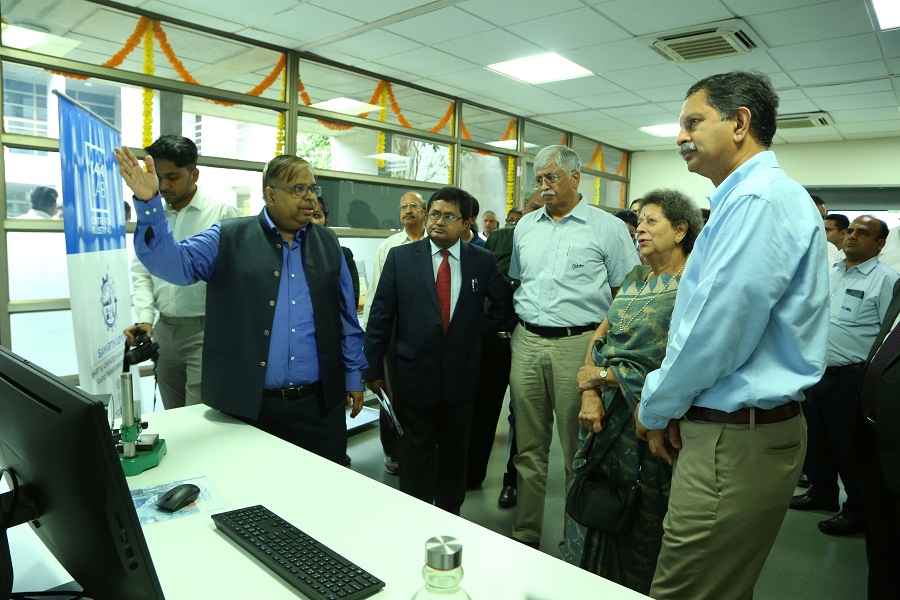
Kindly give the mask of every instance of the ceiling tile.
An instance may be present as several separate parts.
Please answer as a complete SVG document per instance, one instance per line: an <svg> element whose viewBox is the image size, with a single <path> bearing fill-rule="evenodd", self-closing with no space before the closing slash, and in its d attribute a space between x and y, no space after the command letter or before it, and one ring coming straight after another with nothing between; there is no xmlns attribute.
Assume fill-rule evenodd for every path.
<svg viewBox="0 0 900 600"><path fill-rule="evenodd" d="M424 47L379 59L375 62L391 67L407 71L419 77L428 77L477 68L473 63L447 54L429 47Z"/></svg>
<svg viewBox="0 0 900 600"><path fill-rule="evenodd" d="M642 97L654 103L667 102L677 102L679 109L683 103L685 95L690 85L679 84L670 86L660 86L641 90L637 93Z"/></svg>
<svg viewBox="0 0 900 600"><path fill-rule="evenodd" d="M884 31L879 34L885 48L885 56L889 58L900 58L900 28L888 31Z"/></svg>
<svg viewBox="0 0 900 600"><path fill-rule="evenodd" d="M484 68L479 67L474 69L441 75L432 76L432 79L464 89L471 90L476 93L503 88L508 89L520 84L521 83L513 79L499 74ZM514 95L509 98L514 100Z"/></svg>
<svg viewBox="0 0 900 600"><path fill-rule="evenodd" d="M636 68L627 70L604 73L604 77L628 90L639 90L661 86L667 86L684 85L686 89L697 80L680 69L670 65L661 65Z"/></svg>
<svg viewBox="0 0 900 600"><path fill-rule="evenodd" d="M798 7L814 5L827 4L833 0L722 0L720 1L737 14L746 17L746 16L773 12Z"/></svg>
<svg viewBox="0 0 900 600"><path fill-rule="evenodd" d="M645 66L670 64L669 61L647 46L632 39L626 39L567 51L563 53L565 57L587 68L596 73L600 73Z"/></svg>
<svg viewBox="0 0 900 600"><path fill-rule="evenodd" d="M456 5L462 9L499 26L504 26L544 17L579 8L584 5L577 0L557 0L550 2L543 0L516 0L512 2L508 0L469 0Z"/></svg>
<svg viewBox="0 0 900 600"><path fill-rule="evenodd" d="M560 52L597 44L597 40L612 41L628 39L630 35L591 9L584 7L578 10L555 14L545 17L506 27L507 30L533 42L552 52ZM559 35L562 30L566 35Z"/></svg>
<svg viewBox="0 0 900 600"><path fill-rule="evenodd" d="M883 60L870 61L852 64L847 64L791 71L790 76L797 84L802 86L856 81L868 78L886 77L888 74L887 69Z"/></svg>
<svg viewBox="0 0 900 600"><path fill-rule="evenodd" d="M886 120L896 120L899 113L897 107L886 107L885 108L831 111L830 113L836 124L867 122L872 122Z"/></svg>
<svg viewBox="0 0 900 600"><path fill-rule="evenodd" d="M369 22L380 20L389 16L428 4L434 0L393 0L381 2L361 2L357 0L306 0L310 4L316 5L342 15ZM251 7L268 4L268 0L264 3L257 3L251 2L245 3ZM192 5L195 0L191 0Z"/></svg>
<svg viewBox="0 0 900 600"><path fill-rule="evenodd" d="M620 86L614 84L603 78L595 75L554 82L539 84L541 88L563 97L573 99L585 96L592 96L603 93L608 93L624 91Z"/></svg>
<svg viewBox="0 0 900 600"><path fill-rule="evenodd" d="M882 54L876 37L873 33L819 41L788 45L770 49L769 53L782 68L789 73L793 70L823 67L882 59Z"/></svg>
<svg viewBox="0 0 900 600"><path fill-rule="evenodd" d="M158 1L152 1L142 6L143 10L163 15L169 18L183 20L187 22L225 32L234 33L250 25L264 15L276 14L292 7L294 3L289 0L280 0L266 5L265 11L261 11L257 8L241 8L224 16L221 11L219 0L199 0L188 7L181 5Z"/></svg>
<svg viewBox="0 0 900 600"><path fill-rule="evenodd" d="M817 112L825 109L815 102L809 99L800 99L798 100L782 100L779 105L778 112L779 115L799 114L802 113Z"/></svg>
<svg viewBox="0 0 900 600"><path fill-rule="evenodd" d="M562 113L580 110L583 108L580 104L561 98L556 98L552 100L535 102L518 102L517 104L529 112L524 115L529 117L536 118L545 115L551 115L555 113Z"/></svg>
<svg viewBox="0 0 900 600"><path fill-rule="evenodd" d="M893 91L890 81L884 80L874 80L865 82L823 86L807 87L803 90L807 96L814 99L828 97L871 93Z"/></svg>
<svg viewBox="0 0 900 600"><path fill-rule="evenodd" d="M254 23L255 28L270 31L275 34L296 40L292 48L297 48L309 43L317 41L363 25L363 21L342 16L310 4L295 4L293 9L260 19L256 19ZM312 23L315 27L298 28L297 23Z"/></svg>
<svg viewBox="0 0 900 600"><path fill-rule="evenodd" d="M640 8L636 7L634 0L615 0L594 7L603 15L633 35L637 36L668 31L702 23L708 23L733 18L733 13L717 0L679 0L675 2L668 0L646 0L640 3Z"/></svg>
<svg viewBox="0 0 900 600"><path fill-rule="evenodd" d="M854 134L872 134L880 132L890 133L892 136L900 134L900 116L897 119L892 121L864 122L835 124L836 129L845 135Z"/></svg>
<svg viewBox="0 0 900 600"><path fill-rule="evenodd" d="M837 38L873 32L873 27L868 15L865 3L857 0L837 0L824 5L816 5L808 6L748 17L747 22L768 47L772 47Z"/></svg>
<svg viewBox="0 0 900 600"><path fill-rule="evenodd" d="M646 100L631 92L624 91L592 96L578 97L577 102L589 108L603 109L611 107L625 106L646 103Z"/></svg>
<svg viewBox="0 0 900 600"><path fill-rule="evenodd" d="M423 47L419 43L389 32L381 30L371 30L340 41L329 44L324 47L355 56L372 60Z"/></svg>
<svg viewBox="0 0 900 600"><path fill-rule="evenodd" d="M492 30L433 45L437 49L470 61L483 66L491 64L543 53L544 49L503 30Z"/></svg>
<svg viewBox="0 0 900 600"><path fill-rule="evenodd" d="M832 127L826 127L802 129L778 130L778 137L790 143L798 143L828 141L839 141L843 139L840 133Z"/></svg>
<svg viewBox="0 0 900 600"><path fill-rule="evenodd" d="M421 41L427 40L430 45L494 29L493 25L477 17L454 6L449 6L444 8L388 25L384 28L397 34Z"/></svg>
<svg viewBox="0 0 900 600"><path fill-rule="evenodd" d="M879 131L855 133L846 133L842 134L845 139L865 139L895 137L900 137L900 131L894 130L888 130L886 131Z"/></svg>
<svg viewBox="0 0 900 600"><path fill-rule="evenodd" d="M837 96L817 99L817 104L824 110L828 111L891 107L897 108L897 101L893 89L889 92L882 92L865 94ZM900 111L898 111L898 118L900 118Z"/></svg>

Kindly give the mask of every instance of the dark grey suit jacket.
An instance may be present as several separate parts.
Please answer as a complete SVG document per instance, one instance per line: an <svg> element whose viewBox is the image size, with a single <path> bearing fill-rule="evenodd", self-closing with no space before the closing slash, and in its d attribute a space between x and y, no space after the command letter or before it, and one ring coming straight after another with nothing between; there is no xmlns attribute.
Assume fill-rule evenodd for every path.
<svg viewBox="0 0 900 600"><path fill-rule="evenodd" d="M896 494L900 494L900 359L900 352L896 352L878 381L876 389L875 431L881 458L881 465L885 481L890 489ZM900 279L894 286L893 295L880 331L865 363L865 370L868 368L876 352L891 329L900 311Z"/></svg>
<svg viewBox="0 0 900 600"><path fill-rule="evenodd" d="M426 238L421 241L396 247L389 252L378 285L366 328L365 355L370 368L363 374L366 380L384 379L383 358L393 331L396 326L396 350L395 359L396 381L392 381L394 401L419 406L430 406L442 401L450 405L459 405L470 399L478 377L482 331L497 331L513 314L512 289L498 269L497 260L491 252L465 242L461 242L460 259L461 286L455 309L445 335L435 283L430 240ZM484 298L491 299L490 309L484 314Z"/></svg>

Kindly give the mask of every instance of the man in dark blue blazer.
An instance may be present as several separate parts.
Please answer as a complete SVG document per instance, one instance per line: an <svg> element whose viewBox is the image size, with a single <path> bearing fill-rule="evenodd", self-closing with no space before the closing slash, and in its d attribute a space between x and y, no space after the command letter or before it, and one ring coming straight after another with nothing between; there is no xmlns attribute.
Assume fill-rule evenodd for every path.
<svg viewBox="0 0 900 600"><path fill-rule="evenodd" d="M479 369L482 331L499 329L513 314L511 287L499 270L493 253L459 240L473 218L474 197L459 188L446 187L434 193L428 202L426 223L427 239L393 248L387 256L367 323L365 354L370 366L364 373L367 387L380 396L384 378L383 359L392 331L396 329L396 383L392 400L403 432L399 440L400 490L457 515L464 499L468 447L474 400L472 392ZM490 309L484 314L485 298L490 299Z"/></svg>

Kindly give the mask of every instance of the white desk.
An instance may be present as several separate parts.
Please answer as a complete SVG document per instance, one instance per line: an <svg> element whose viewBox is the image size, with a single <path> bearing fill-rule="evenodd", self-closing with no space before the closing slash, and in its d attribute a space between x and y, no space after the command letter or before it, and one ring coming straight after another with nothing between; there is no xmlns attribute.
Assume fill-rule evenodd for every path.
<svg viewBox="0 0 900 600"><path fill-rule="evenodd" d="M451 535L463 542L464 587L474 600L535 600L597 598L608 600L645 598L638 594L470 522L412 498L392 488L323 459L201 405L153 414L149 430L166 438L168 453L159 467L127 480L133 489L195 476L206 476L229 510L257 504L263 505L386 582L386 588L371 598L376 600L409 599L422 584L421 572L426 539L436 535ZM215 528L209 512L145 526L144 531L167 600L209 599L296 598L301 595L248 555Z"/></svg>

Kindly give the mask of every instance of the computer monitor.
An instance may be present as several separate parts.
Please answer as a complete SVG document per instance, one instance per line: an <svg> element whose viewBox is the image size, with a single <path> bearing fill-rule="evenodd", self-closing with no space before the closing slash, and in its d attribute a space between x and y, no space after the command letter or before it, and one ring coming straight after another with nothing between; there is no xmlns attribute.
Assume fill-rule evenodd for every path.
<svg viewBox="0 0 900 600"><path fill-rule="evenodd" d="M0 598L6 598L12 586L5 526L28 521L36 534L89 597L95 600L160 600L164 598L129 492L102 401L70 385L0 346L0 467L12 470L18 483L18 498L13 490L0 497L0 564L0 589Z"/></svg>

